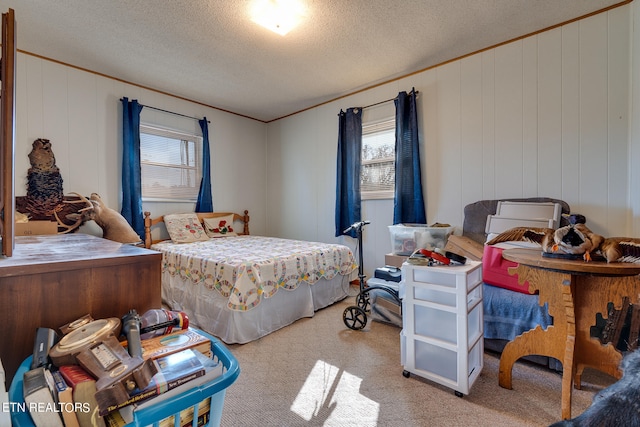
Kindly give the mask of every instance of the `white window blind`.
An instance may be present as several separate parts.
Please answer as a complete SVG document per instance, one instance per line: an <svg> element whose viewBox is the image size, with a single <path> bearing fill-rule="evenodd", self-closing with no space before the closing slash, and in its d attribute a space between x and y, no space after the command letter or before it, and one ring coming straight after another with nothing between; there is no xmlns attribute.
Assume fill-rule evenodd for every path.
<svg viewBox="0 0 640 427"><path fill-rule="evenodd" d="M372 199L393 198L395 185L395 118L391 118L375 122L363 124L362 143L361 194L361 199Z"/></svg>
<svg viewBox="0 0 640 427"><path fill-rule="evenodd" d="M143 199L165 200L197 201L201 178L201 164L202 138L203 137L141 124L140 129L140 142L142 195Z"/></svg>

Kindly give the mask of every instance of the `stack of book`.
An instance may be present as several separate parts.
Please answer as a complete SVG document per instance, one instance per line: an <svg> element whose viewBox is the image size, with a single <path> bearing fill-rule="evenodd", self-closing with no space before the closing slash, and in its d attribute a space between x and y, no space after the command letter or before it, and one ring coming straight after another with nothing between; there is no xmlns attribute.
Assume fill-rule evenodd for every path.
<svg viewBox="0 0 640 427"><path fill-rule="evenodd" d="M47 366L39 366L25 372L23 379L23 390L25 405L36 427L121 427L133 421L133 412L140 406L162 401L195 385L202 379L209 381L223 373L223 365L212 360L211 340L190 328L167 335L158 336L142 341L143 359L152 361L158 371L151 379L147 387L130 391L127 401L101 401L100 393L96 394L96 379L79 365ZM197 409L198 418L197 425L205 425L209 417L209 399L205 399ZM182 411L178 425L192 425L194 409ZM175 426L175 420L163 420L160 425Z"/></svg>
<svg viewBox="0 0 640 427"><path fill-rule="evenodd" d="M102 405L98 403L99 415L104 417L108 427L122 427L133 420L133 410L147 406L142 404L155 404L168 399L182 391L179 387L187 383L191 386L199 385L201 378L208 381L222 374L222 365L214 362L196 350L189 349L154 359L158 368L158 372L152 379L150 384L144 389L132 394L130 399L117 405ZM199 417L208 419L208 404L201 403L202 408L198 410ZM191 421L185 421L189 416L188 410L183 411L185 420L181 419L179 425L190 425L193 418L193 412L191 412ZM168 423L169 427L176 424Z"/></svg>

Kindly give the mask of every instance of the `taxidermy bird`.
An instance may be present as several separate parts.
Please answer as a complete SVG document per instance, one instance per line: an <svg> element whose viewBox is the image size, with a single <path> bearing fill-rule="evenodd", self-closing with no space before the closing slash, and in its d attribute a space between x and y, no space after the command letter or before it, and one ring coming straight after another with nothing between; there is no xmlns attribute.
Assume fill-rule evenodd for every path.
<svg viewBox="0 0 640 427"><path fill-rule="evenodd" d="M28 156L31 164L27 174L27 183L26 206L29 212L36 215L50 216L61 209L64 196L63 191L63 181L59 169L56 165L55 157L49 140L40 138L34 141L32 145L32 149Z"/></svg>
<svg viewBox="0 0 640 427"><path fill-rule="evenodd" d="M591 253L599 249L604 240L604 237L593 232L583 223L571 224L567 226L558 228L554 233L554 244L551 249L553 253L560 252L568 254L582 254L585 261L591 261Z"/></svg>
<svg viewBox="0 0 640 427"><path fill-rule="evenodd" d="M569 226L561 227L554 232L554 240L557 246L552 247L554 252L560 250L569 254L583 254L583 258L587 261L591 261L591 253L597 251L604 240L604 237L593 232L585 225L586 221L586 216L579 214L563 214L570 224Z"/></svg>
<svg viewBox="0 0 640 427"><path fill-rule="evenodd" d="M553 238L555 230L550 228L524 227L515 227L501 233L488 242L487 245L492 245L503 242L512 241L525 241L540 244L544 252L552 252L552 247L555 243Z"/></svg>
<svg viewBox="0 0 640 427"><path fill-rule="evenodd" d="M600 247L600 253L609 263L614 262L623 262L640 263L640 239L636 238L616 237L603 239L604 240Z"/></svg>
<svg viewBox="0 0 640 427"><path fill-rule="evenodd" d="M586 261L591 261L591 253L598 249L604 240L603 236L594 233L582 222L575 222L580 221L584 218L580 215L569 219L571 224L557 229L528 227L517 227L503 232L487 243L489 245L509 241L527 241L537 243L541 245L543 252L550 253L561 253L573 255L578 255L582 254Z"/></svg>

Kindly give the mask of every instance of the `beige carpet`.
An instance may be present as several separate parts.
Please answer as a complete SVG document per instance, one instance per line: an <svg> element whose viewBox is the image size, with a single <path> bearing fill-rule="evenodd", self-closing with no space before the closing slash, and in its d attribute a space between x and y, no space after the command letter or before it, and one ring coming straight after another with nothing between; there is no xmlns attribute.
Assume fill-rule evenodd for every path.
<svg viewBox="0 0 640 427"><path fill-rule="evenodd" d="M547 369L524 362L517 362L513 370L513 390L502 389L498 384L498 356L489 353L485 354L483 371L467 396L457 398L451 389L413 375L409 378L404 378L400 358L399 328L370 320L363 331L352 331L343 324L342 313L346 307L353 304L353 297L316 313L315 317L302 320L252 343L228 346L240 363L241 373L236 382L227 389L221 427L248 426L469 426L546 426L560 419L561 375ZM576 416L590 405L594 393L611 383L614 379L588 369L583 376L583 389L573 391L572 415Z"/></svg>

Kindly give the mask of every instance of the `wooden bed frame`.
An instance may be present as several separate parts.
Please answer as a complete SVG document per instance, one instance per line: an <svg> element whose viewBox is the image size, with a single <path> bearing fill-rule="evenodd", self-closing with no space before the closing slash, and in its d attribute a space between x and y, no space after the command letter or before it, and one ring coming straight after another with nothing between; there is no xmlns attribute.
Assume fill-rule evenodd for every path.
<svg viewBox="0 0 640 427"><path fill-rule="evenodd" d="M213 218L222 217L230 215L233 215L233 222L241 222L243 225L243 232L237 234L245 235L249 235L249 222L250 218L248 214L248 210L244 210L244 215L230 212L200 212L196 213L201 223L202 223L205 218ZM161 241L165 239L152 240L151 229L152 227L164 222L164 217L151 218L151 213L147 211L148 212L144 212L145 244L145 248L149 248L153 244Z"/></svg>

